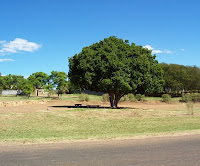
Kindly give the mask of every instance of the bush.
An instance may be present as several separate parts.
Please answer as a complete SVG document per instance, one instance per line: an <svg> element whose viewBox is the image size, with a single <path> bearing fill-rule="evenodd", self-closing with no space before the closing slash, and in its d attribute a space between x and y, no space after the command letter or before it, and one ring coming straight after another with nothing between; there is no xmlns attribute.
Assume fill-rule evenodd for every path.
<svg viewBox="0 0 200 166"><path fill-rule="evenodd" d="M145 95L138 94L137 93L135 97L137 101L145 101Z"/></svg>
<svg viewBox="0 0 200 166"><path fill-rule="evenodd" d="M193 94L192 95L192 101L195 102L200 102L200 94L196 93L195 93Z"/></svg>
<svg viewBox="0 0 200 166"><path fill-rule="evenodd" d="M128 101L129 99L127 95L124 95L121 99L121 101Z"/></svg>
<svg viewBox="0 0 200 166"><path fill-rule="evenodd" d="M196 93L192 93L190 94L186 94L182 95L182 101L185 102L200 102L200 94Z"/></svg>
<svg viewBox="0 0 200 166"><path fill-rule="evenodd" d="M102 97L102 101L105 102L109 102L109 95L107 94L103 94Z"/></svg>
<svg viewBox="0 0 200 166"><path fill-rule="evenodd" d="M135 94L128 94L129 101L136 101L136 99L134 95Z"/></svg>
<svg viewBox="0 0 200 166"><path fill-rule="evenodd" d="M186 94L182 95L182 101L185 102L191 102L192 100L192 95L190 94Z"/></svg>
<svg viewBox="0 0 200 166"><path fill-rule="evenodd" d="M48 98L49 97L54 94L54 92L53 85L51 84L47 84L49 85L44 85L43 87L44 91L48 94Z"/></svg>
<svg viewBox="0 0 200 166"><path fill-rule="evenodd" d="M171 101L171 96L167 94L163 94L162 97L162 101L166 103L170 103Z"/></svg>
<svg viewBox="0 0 200 166"><path fill-rule="evenodd" d="M82 101L89 101L90 99L89 100L89 95L85 94L80 94L79 96L79 100Z"/></svg>

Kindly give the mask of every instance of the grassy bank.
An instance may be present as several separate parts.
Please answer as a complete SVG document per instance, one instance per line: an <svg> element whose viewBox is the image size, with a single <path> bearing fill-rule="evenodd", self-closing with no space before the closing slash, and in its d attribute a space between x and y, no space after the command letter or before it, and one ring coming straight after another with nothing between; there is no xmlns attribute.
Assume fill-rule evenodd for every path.
<svg viewBox="0 0 200 166"><path fill-rule="evenodd" d="M120 137L130 137L140 135L163 133L167 133L200 129L200 110L195 109L195 115L187 115L187 110L176 110L172 111L128 109L121 110L105 109L68 109L64 110L55 110L53 111L49 110L33 112L16 113L10 112L11 113L5 112L0 114L0 142L5 141L29 141L27 142L42 140L67 140L90 139L104 139Z"/></svg>

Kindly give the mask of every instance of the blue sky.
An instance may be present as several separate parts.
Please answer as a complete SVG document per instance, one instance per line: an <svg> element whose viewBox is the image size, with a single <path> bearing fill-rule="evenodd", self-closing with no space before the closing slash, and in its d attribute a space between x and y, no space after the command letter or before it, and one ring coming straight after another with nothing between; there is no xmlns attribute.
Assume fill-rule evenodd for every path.
<svg viewBox="0 0 200 166"><path fill-rule="evenodd" d="M133 44L145 46L153 51L157 56L158 61L161 62L200 66L199 50L200 46L200 0L0 0L0 71L3 75L14 74L29 76L31 73L41 71L49 73L53 70L68 72L68 58L81 51L82 48L110 36L116 36L120 38L127 39Z"/></svg>

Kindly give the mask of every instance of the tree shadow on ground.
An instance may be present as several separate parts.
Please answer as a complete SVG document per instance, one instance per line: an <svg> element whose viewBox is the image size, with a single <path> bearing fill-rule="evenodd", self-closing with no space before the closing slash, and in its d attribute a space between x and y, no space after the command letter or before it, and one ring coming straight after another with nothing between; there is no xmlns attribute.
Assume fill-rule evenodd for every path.
<svg viewBox="0 0 200 166"><path fill-rule="evenodd" d="M98 109L111 109L113 108L104 106L96 105L88 105L84 106L80 105L76 106L77 105L63 105L61 106L52 106L50 107L59 108L86 108L91 109L89 108L95 109L93 108ZM137 108L129 107L119 107L117 108L114 109L135 109Z"/></svg>

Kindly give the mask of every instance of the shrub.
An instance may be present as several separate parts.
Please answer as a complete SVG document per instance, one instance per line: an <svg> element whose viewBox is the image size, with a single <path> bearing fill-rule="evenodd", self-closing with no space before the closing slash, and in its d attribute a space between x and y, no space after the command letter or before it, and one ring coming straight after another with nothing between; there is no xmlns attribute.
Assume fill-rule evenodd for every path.
<svg viewBox="0 0 200 166"><path fill-rule="evenodd" d="M89 100L89 95L85 94L80 94L79 96L79 100L82 101L89 101L90 99Z"/></svg>
<svg viewBox="0 0 200 166"><path fill-rule="evenodd" d="M163 94L162 97L162 101L166 103L170 103L171 101L171 96L167 94Z"/></svg>
<svg viewBox="0 0 200 166"><path fill-rule="evenodd" d="M200 102L200 94L196 93L192 93L190 94L186 94L182 95L182 101L185 102Z"/></svg>
<svg viewBox="0 0 200 166"><path fill-rule="evenodd" d="M47 92L49 98L53 93L54 95L53 85L52 84L48 84L48 85L43 86L44 91Z"/></svg>
<svg viewBox="0 0 200 166"><path fill-rule="evenodd" d="M195 102L200 102L200 94L196 93L193 93L192 96L192 101Z"/></svg>
<svg viewBox="0 0 200 166"><path fill-rule="evenodd" d="M136 99L134 95L132 94L128 94L129 101L135 101Z"/></svg>
<svg viewBox="0 0 200 166"><path fill-rule="evenodd" d="M145 95L138 94L137 93L135 97L137 101L145 101Z"/></svg>
<svg viewBox="0 0 200 166"><path fill-rule="evenodd" d="M107 94L103 94L102 97L102 101L105 102L109 102L109 95Z"/></svg>
<svg viewBox="0 0 200 166"><path fill-rule="evenodd" d="M192 95L190 94L186 94L182 95L182 101L185 102L191 102L192 100Z"/></svg>
<svg viewBox="0 0 200 166"><path fill-rule="evenodd" d="M121 99L121 101L128 101L129 99L127 95L124 95Z"/></svg>

